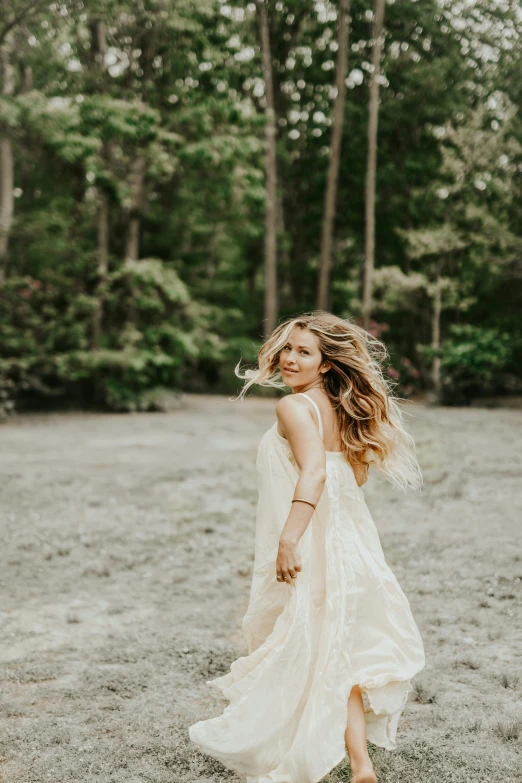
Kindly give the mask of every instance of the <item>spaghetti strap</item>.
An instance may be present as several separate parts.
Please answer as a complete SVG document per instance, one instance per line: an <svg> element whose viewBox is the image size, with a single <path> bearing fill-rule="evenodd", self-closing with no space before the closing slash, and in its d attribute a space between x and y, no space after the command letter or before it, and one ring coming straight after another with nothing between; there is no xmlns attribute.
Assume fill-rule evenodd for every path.
<svg viewBox="0 0 522 783"><path fill-rule="evenodd" d="M300 394L310 401L314 407L318 418L319 428L319 433L322 441L323 437L323 426L321 414L318 406L316 402L309 396L306 393L302 392Z"/></svg>

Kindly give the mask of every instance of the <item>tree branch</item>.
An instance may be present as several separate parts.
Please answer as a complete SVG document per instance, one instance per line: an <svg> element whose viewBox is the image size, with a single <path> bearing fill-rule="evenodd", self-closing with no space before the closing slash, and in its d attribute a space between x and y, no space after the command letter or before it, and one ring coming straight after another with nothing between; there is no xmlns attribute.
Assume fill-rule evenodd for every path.
<svg viewBox="0 0 522 783"><path fill-rule="evenodd" d="M25 7L16 14L13 19L5 23L4 27L0 30L0 46L1 46L10 32L28 17L39 10L41 6L45 5L46 0L31 0Z"/></svg>

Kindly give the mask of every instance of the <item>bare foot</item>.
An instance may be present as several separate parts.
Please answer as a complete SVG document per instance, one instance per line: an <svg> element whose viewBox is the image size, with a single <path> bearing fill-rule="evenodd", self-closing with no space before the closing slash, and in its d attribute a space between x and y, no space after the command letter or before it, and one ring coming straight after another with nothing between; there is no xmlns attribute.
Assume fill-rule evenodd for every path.
<svg viewBox="0 0 522 783"><path fill-rule="evenodd" d="M377 779L373 768L370 763L370 766L366 766L358 770L357 774L354 774L352 778L351 783L377 783Z"/></svg>

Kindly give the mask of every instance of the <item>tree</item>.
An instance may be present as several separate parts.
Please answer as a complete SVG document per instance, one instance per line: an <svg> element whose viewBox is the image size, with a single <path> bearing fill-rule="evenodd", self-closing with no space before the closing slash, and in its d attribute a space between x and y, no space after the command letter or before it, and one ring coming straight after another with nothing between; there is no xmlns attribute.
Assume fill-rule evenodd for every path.
<svg viewBox="0 0 522 783"><path fill-rule="evenodd" d="M139 257L139 234L140 224L145 198L145 184L146 162L145 157L142 152L138 152L132 164L131 181L131 193L129 211L129 217L126 242L125 259L136 261Z"/></svg>
<svg viewBox="0 0 522 783"><path fill-rule="evenodd" d="M364 328L368 329L371 310L372 282L375 256L375 207L376 185L377 149L378 117L379 113L379 83L381 64L381 54L383 39L385 0L375 0L374 27L373 25L372 67L369 94L367 167L365 201L365 255L362 312Z"/></svg>
<svg viewBox="0 0 522 783"><path fill-rule="evenodd" d="M265 114L266 118L265 131L266 154L265 163L266 189L265 226L265 282L264 305L264 326L265 336L269 335L277 325L278 313L277 262L277 176L276 153L276 124L272 68L272 60L270 38L267 15L264 0L256 0L256 7L258 16L259 38L262 52L265 89Z"/></svg>
<svg viewBox="0 0 522 783"><path fill-rule="evenodd" d="M332 129L326 189L324 199L324 206L321 239L320 264L317 304L318 309L328 309L330 297L330 276L332 248L336 208L341 149L344 121L344 110L346 94L346 76L348 63L349 22L350 0L340 0L338 19L338 41L336 71L336 94L332 122Z"/></svg>
<svg viewBox="0 0 522 783"><path fill-rule="evenodd" d="M421 265L427 280L426 289L431 301L431 381L435 399L440 401L442 392L441 359L442 334L441 317L443 307L459 312L469 311L477 299L479 280L486 280L501 267L516 263L521 249L521 241L509 230L509 211L514 195L512 176L516 169L516 159L522 149L512 134L513 108L507 105L503 107L504 122L502 126L494 122L495 130L487 126L487 114L481 106L474 111L467 124L457 127L449 123L439 131L443 140L441 144L442 165L439 178L433 182L427 195L432 202L431 225L401 232L406 240L410 257Z"/></svg>
<svg viewBox="0 0 522 783"><path fill-rule="evenodd" d="M104 299L103 289L108 272L108 265L110 242L110 198L106 184L100 179L96 186L97 198L97 279L96 304L93 313L92 346L94 350L101 348L101 341L103 325ZM92 62L94 77L102 87L106 67L107 43L104 20L95 17L90 21ZM111 151L111 145L107 139L103 137L100 149L100 157L105 168L110 165Z"/></svg>
<svg viewBox="0 0 522 783"><path fill-rule="evenodd" d="M0 6L0 55L1 93L5 101L3 104L4 122L0 124L0 281L5 280L9 255L9 245L14 216L14 173L15 165L13 147L13 131L17 121L13 121L14 113L12 99L17 89L16 73L18 68L22 71L22 77L19 81L19 91L26 92L32 89L32 67L23 61L27 48L27 40L31 31L47 10L45 0L11 0L8 7L6 3Z"/></svg>
<svg viewBox="0 0 522 783"><path fill-rule="evenodd" d="M26 24L37 16L44 8L46 4L46 0L13 0L9 4L11 8L7 8L7 5L0 8L0 45L1 47L20 25Z"/></svg>
<svg viewBox="0 0 522 783"><path fill-rule="evenodd" d="M425 281L424 288L431 303L431 317L430 321L431 331L431 384L435 401L441 401L441 367L440 358L441 336L441 319L443 307L455 306L458 297L456 285L456 281L443 275L449 271L452 261L456 255L466 247L466 242L450 223L430 230L411 230L405 233L408 242L411 258L417 260L422 259L422 267L425 271L424 276ZM446 291L447 299L443 302L443 295Z"/></svg>
<svg viewBox="0 0 522 783"><path fill-rule="evenodd" d="M14 166L12 144L9 129L0 134L0 281L5 279L8 260L9 239L14 215ZM5 35L3 44L0 49L0 53L2 73L2 95L6 98L10 98L14 93L15 86L14 75L14 68L11 60L14 52L14 34L12 30Z"/></svg>
<svg viewBox="0 0 522 783"><path fill-rule="evenodd" d="M279 318L317 305L319 259L330 241L327 307L349 318L361 308L361 272L367 246L368 169L369 91L379 83L377 196L374 200L374 242L379 258L372 275L372 331L384 335L403 388L439 388L448 400L448 386L465 383L454 368L462 344L478 369L489 355L493 331L508 335L515 349L504 368L491 364L491 387L516 389L522 363L521 298L522 155L512 140L522 141L522 124L511 108L520 105L520 25L513 0L491 10L488 0L477 0L466 10L434 0L386 4L386 31L378 77L374 66L376 35L367 0L351 0L349 9L350 67L342 80L341 0L304 4L299 0L231 4L212 0L132 0L93 0L87 5L75 1L53 3L15 28L14 94L0 96L0 136L9 139L16 181L7 190L17 213L9 228L9 277L2 286L0 397L9 385L46 389L53 374L98 390L110 374L111 393L95 397L119 407L128 392L184 376L168 372L184 352L190 359L189 388L235 389L234 365L239 357L255 360L260 324L272 306L270 330ZM173 334L168 301L160 318L154 286L173 286L176 274L189 295ZM27 8L31 0L11 0L0 7L0 32L16 8ZM264 61L260 22L264 13L270 52ZM31 348L15 335L33 322ZM93 316L102 301L99 336L93 341ZM196 313L194 334L186 317Z"/></svg>

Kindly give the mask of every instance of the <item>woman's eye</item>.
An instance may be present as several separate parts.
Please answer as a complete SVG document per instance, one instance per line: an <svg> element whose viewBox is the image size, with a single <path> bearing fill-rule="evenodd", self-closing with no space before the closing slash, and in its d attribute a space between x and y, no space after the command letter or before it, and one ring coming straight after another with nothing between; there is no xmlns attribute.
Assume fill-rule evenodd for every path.
<svg viewBox="0 0 522 783"><path fill-rule="evenodd" d="M309 355L307 351L301 351L301 353L303 353L305 355Z"/></svg>

